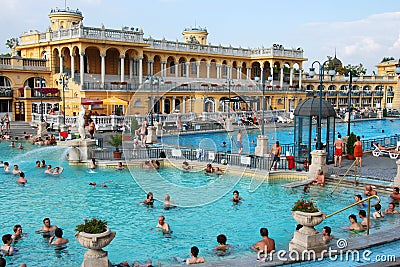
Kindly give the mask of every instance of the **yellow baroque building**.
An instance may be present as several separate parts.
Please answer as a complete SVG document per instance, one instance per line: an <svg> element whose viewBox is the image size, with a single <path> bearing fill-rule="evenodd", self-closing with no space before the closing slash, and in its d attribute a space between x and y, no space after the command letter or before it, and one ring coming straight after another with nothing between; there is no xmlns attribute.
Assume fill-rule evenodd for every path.
<svg viewBox="0 0 400 267"><path fill-rule="evenodd" d="M261 110L263 96L266 104L265 108L292 111L300 100L315 96L319 83L318 77L309 78L303 70L304 57L302 48L286 48L276 43L268 48L261 47L254 49L207 44L208 31L204 27L191 27L183 30L183 42L145 38L142 29L126 27L119 29L108 29L104 27L88 27L83 25L83 16L80 11L67 8L50 10L50 26L43 32L30 30L21 35L19 44L12 49L13 57L0 57L0 113L11 112L14 120L30 121L35 113L55 111L63 111L69 116L78 112L80 104L86 104L95 113L108 115L113 113L131 114L164 113L215 112L233 110ZM352 103L361 107L380 108L398 108L400 104L398 97L398 79L394 72L394 62L391 67L378 65L378 75L361 77L353 86ZM323 88L325 98L338 108L347 107L347 93L348 83L341 76L333 78L325 77ZM63 76L65 83L58 82Z"/></svg>

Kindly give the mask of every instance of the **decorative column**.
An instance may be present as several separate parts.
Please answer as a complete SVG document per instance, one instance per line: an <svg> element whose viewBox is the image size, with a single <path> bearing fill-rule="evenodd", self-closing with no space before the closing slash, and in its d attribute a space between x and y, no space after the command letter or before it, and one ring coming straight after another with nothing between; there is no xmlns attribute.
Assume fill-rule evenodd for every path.
<svg viewBox="0 0 400 267"><path fill-rule="evenodd" d="M293 84L293 70L294 72L293 67L290 67L290 78L289 85L292 86Z"/></svg>
<svg viewBox="0 0 400 267"><path fill-rule="evenodd" d="M105 59L106 55L105 53L100 55L101 57L101 84L104 85L105 81Z"/></svg>
<svg viewBox="0 0 400 267"><path fill-rule="evenodd" d="M180 111L182 114L186 113L186 96L183 96L182 99L181 107Z"/></svg>
<svg viewBox="0 0 400 267"><path fill-rule="evenodd" d="M274 78L273 73L273 65L271 65L270 70L271 75L270 75L272 78L270 85L273 85L273 76Z"/></svg>
<svg viewBox="0 0 400 267"><path fill-rule="evenodd" d="M299 72L299 89L303 88L302 87L302 70L300 67Z"/></svg>
<svg viewBox="0 0 400 267"><path fill-rule="evenodd" d="M139 84L142 84L143 82L143 57L141 57L143 56L139 57L139 64L138 62L139 72L138 74L139 78Z"/></svg>
<svg viewBox="0 0 400 267"><path fill-rule="evenodd" d="M74 79L75 77L75 65L74 60L75 54L71 52L70 54L71 58L71 67L70 65L71 73L71 79Z"/></svg>
<svg viewBox="0 0 400 267"><path fill-rule="evenodd" d="M129 57L129 80L132 80L133 79L133 75L134 69L133 70L134 66L134 59L131 57Z"/></svg>
<svg viewBox="0 0 400 267"><path fill-rule="evenodd" d="M251 79L251 67L247 67L246 70L246 77L247 75L246 79L249 80Z"/></svg>
<svg viewBox="0 0 400 267"><path fill-rule="evenodd" d="M190 62L186 62L185 64L186 70L186 77L190 77L190 71L189 73L190 69Z"/></svg>
<svg viewBox="0 0 400 267"><path fill-rule="evenodd" d="M59 59L60 57L60 64L59 69L60 67L60 72L58 73L64 73L63 65L64 55L60 54Z"/></svg>
<svg viewBox="0 0 400 267"><path fill-rule="evenodd" d="M175 62L175 66L174 64L175 70L175 76L178 77L179 67L178 69L179 63L180 62Z"/></svg>
<svg viewBox="0 0 400 267"><path fill-rule="evenodd" d="M162 97L161 106L161 111L163 115L165 112L165 97Z"/></svg>
<svg viewBox="0 0 400 267"><path fill-rule="evenodd" d="M150 75L153 75L153 62L155 61L151 60L148 60L148 69L147 73Z"/></svg>
<svg viewBox="0 0 400 267"><path fill-rule="evenodd" d="M120 81L123 82L124 82L125 64L124 66L125 59L125 55L121 55L120 58L120 69L121 67L120 74Z"/></svg>
<svg viewBox="0 0 400 267"><path fill-rule="evenodd" d="M241 74L242 72L241 71L242 67L240 66L238 67L237 68L237 79L242 79Z"/></svg>
<svg viewBox="0 0 400 267"><path fill-rule="evenodd" d="M228 79L232 79L232 66L229 66L228 69Z"/></svg>
<svg viewBox="0 0 400 267"><path fill-rule="evenodd" d="M85 54L86 53L82 52L80 54L80 85L83 86L84 82L84 58Z"/></svg>
<svg viewBox="0 0 400 267"><path fill-rule="evenodd" d="M172 112L170 113L174 113L175 109L176 100L176 96L173 96L172 99L172 110L171 108Z"/></svg>
<svg viewBox="0 0 400 267"><path fill-rule="evenodd" d="M196 75L197 73L197 78L200 78L200 62L196 62L196 73L197 71Z"/></svg>
<svg viewBox="0 0 400 267"><path fill-rule="evenodd" d="M215 66L217 66L217 79L221 79L221 65L219 64Z"/></svg>
<svg viewBox="0 0 400 267"><path fill-rule="evenodd" d="M164 77L166 76L166 65L167 65L166 61L162 61L161 64L161 76Z"/></svg>
<svg viewBox="0 0 400 267"><path fill-rule="evenodd" d="M283 71L283 67L281 67L280 70L280 87L283 88L283 75L284 75Z"/></svg>
<svg viewBox="0 0 400 267"><path fill-rule="evenodd" d="M264 67L262 66L260 66L261 73L260 77L261 75L261 79L260 80L262 84L265 79Z"/></svg>
<svg viewBox="0 0 400 267"><path fill-rule="evenodd" d="M207 63L206 67L207 65L207 79L211 78L210 77L210 65L212 64Z"/></svg>

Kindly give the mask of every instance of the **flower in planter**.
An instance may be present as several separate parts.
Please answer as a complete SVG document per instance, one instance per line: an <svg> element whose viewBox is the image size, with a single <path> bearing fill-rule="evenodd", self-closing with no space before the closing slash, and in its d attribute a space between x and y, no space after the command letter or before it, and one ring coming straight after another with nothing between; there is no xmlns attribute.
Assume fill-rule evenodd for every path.
<svg viewBox="0 0 400 267"><path fill-rule="evenodd" d="M311 201L313 200L311 197L310 201L304 200L303 199L299 200L295 203L293 209L292 207L292 211L299 211L309 213L319 212L318 208L315 206L314 202Z"/></svg>

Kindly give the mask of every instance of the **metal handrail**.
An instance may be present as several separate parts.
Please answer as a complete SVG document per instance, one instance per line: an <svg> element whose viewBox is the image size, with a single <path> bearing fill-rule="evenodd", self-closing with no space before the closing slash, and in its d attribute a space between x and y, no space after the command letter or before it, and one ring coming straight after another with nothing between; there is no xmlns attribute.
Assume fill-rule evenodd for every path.
<svg viewBox="0 0 400 267"><path fill-rule="evenodd" d="M373 195L354 203L333 213L326 216L326 218L328 218L339 213L352 207L362 203L366 201L368 201L368 205L367 220L367 235L369 235L370 214L371 205L370 200L373 198L377 198L378 201L372 206L375 206L380 203L380 197L376 195Z"/></svg>
<svg viewBox="0 0 400 267"><path fill-rule="evenodd" d="M333 189L331 193L330 192L331 196L335 191L346 176L349 172L354 166L356 164L356 160L355 160L346 171L342 177ZM355 173L355 177L354 179L356 184L356 171Z"/></svg>

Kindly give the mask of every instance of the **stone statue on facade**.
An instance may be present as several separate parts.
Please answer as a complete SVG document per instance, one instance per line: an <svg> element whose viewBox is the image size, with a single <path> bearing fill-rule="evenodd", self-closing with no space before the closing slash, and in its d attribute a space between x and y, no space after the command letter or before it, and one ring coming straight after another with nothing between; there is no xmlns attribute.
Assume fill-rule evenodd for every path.
<svg viewBox="0 0 400 267"><path fill-rule="evenodd" d="M84 116L86 111L84 106L82 104L77 118L78 130L78 132L80 136L80 139L83 140L85 139L85 121Z"/></svg>

